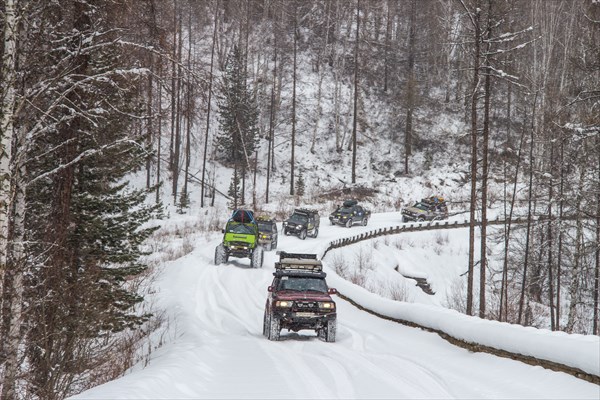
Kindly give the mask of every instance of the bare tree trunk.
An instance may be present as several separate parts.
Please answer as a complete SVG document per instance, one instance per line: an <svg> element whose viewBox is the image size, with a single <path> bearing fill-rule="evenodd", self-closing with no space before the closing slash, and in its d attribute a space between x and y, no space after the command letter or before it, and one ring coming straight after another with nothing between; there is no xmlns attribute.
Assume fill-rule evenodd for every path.
<svg viewBox="0 0 600 400"><path fill-rule="evenodd" d="M406 101L406 121L405 130L404 153L404 173L409 174L409 159L412 153L413 114L414 102L415 81L414 76L415 52L415 36L416 4L416 0L412 0L411 3L409 25L409 44L408 53L407 76Z"/></svg>
<svg viewBox="0 0 600 400"><path fill-rule="evenodd" d="M593 322L593 335L600 335L599 326L599 297L600 275L600 135L596 135L596 155L598 162L597 178L596 209L596 238L595 261L594 289L593 296L594 301Z"/></svg>
<svg viewBox="0 0 600 400"><path fill-rule="evenodd" d="M321 99L322 97L322 84L324 75L323 71L319 71L319 80L318 84L317 97L316 114L311 142L310 152L314 155L315 151L316 140L319 124L320 119L321 121L322 113Z"/></svg>
<svg viewBox="0 0 600 400"><path fill-rule="evenodd" d="M273 77L273 81L271 89L271 100L269 120L268 148L267 161L266 193L265 200L266 203L269 203L270 177L271 170L274 159L272 154L274 149L274 129L275 107L275 89L277 81L277 36L278 35L274 34L274 54Z"/></svg>
<svg viewBox="0 0 600 400"><path fill-rule="evenodd" d="M175 131L175 140L173 160L173 188L172 192L173 198L173 204L176 204L177 200L178 186L178 181L180 170L181 132L181 90L182 70L181 66L182 56L182 13L180 7L177 11L178 17L178 23L176 29L178 33L177 56L176 90Z"/></svg>
<svg viewBox="0 0 600 400"><path fill-rule="evenodd" d="M255 155L253 173L253 179L252 200L252 205L254 210L256 210L257 205L256 200L256 186L257 174L258 156L258 152L259 151L255 150Z"/></svg>
<svg viewBox="0 0 600 400"><path fill-rule="evenodd" d="M473 74L473 86L471 96L471 185L470 208L469 243L468 275L467 290L467 298L466 313L472 316L473 308L473 292L474 270L475 232L475 216L477 200L476 192L477 174L477 110L478 96L480 59L480 42L481 34L479 1L477 1L476 10L473 17L470 12L475 33L474 40L475 41Z"/></svg>
<svg viewBox="0 0 600 400"><path fill-rule="evenodd" d="M169 171L174 174L174 158L175 136L175 120L177 115L176 110L176 98L177 94L176 85L177 84L176 77L177 63L176 65L177 55L177 17L178 13L177 0L173 0L173 8L174 12L173 19L173 50L171 66L171 105L170 103L171 113L170 140L169 145Z"/></svg>
<svg viewBox="0 0 600 400"><path fill-rule="evenodd" d="M158 81L158 95L157 108L158 112L157 125L157 154L156 177L156 186L155 201L157 204L160 203L160 197L161 171L162 159L161 161L162 153L161 149L162 143L162 120L163 122L162 113L162 82ZM162 79L162 62L159 61L159 71L160 81Z"/></svg>
<svg viewBox="0 0 600 400"><path fill-rule="evenodd" d="M576 233L574 255L574 263L571 275L571 279L569 287L569 310L567 324L565 328L566 332L572 333L577 319L577 307L580 301L580 282L582 270L583 256L583 243L584 237L583 233L584 229L583 224L583 210L582 210L585 175L585 168L580 167L580 175L577 190L576 213Z"/></svg>
<svg viewBox="0 0 600 400"><path fill-rule="evenodd" d="M297 4L294 0L294 12L293 43L293 76L292 99L292 121L291 144L290 169L290 195L294 196L295 156L295 146L296 124L296 95L297 73L297 41L298 37L297 22Z"/></svg>
<svg viewBox="0 0 600 400"><path fill-rule="evenodd" d="M553 215L552 213L553 191L554 179L553 181L554 149L554 142L551 142L550 157L550 171L548 209L548 225L547 229L548 245L548 258L547 262L549 286L549 291L548 295L551 321L551 329L552 331L556 330L555 319L554 294L553 253L553 237L552 226L553 222L552 219Z"/></svg>
<svg viewBox="0 0 600 400"><path fill-rule="evenodd" d="M529 251L531 235L532 214L533 192L533 178L535 161L533 156L536 109L537 98L539 91L537 89L534 99L533 106L532 119L530 131L530 140L529 163L530 165L528 191L528 202L527 225L526 233L525 254L521 290L519 304L518 323L522 324L523 311L525 303L525 293L529 260Z"/></svg>
<svg viewBox="0 0 600 400"><path fill-rule="evenodd" d="M16 45L18 32L17 0L7 0L5 4L4 27L4 51L2 55L2 68L1 75L3 79L2 86L4 87L0 113L0 207L0 269L3 273L7 255L6 251L9 221L10 183L10 161L12 150L12 142L14 134L14 124L13 119L16 100L16 73L15 69L16 65L17 50Z"/></svg>
<svg viewBox="0 0 600 400"><path fill-rule="evenodd" d="M205 188L206 170L206 165L208 148L210 127L211 104L212 96L213 71L214 63L214 57L217 38L219 1L217 0L215 3L213 36L211 50L211 57L209 77L208 98L207 110L206 127L204 144L202 173L201 186L201 207L204 207Z"/></svg>
<svg viewBox="0 0 600 400"><path fill-rule="evenodd" d="M0 364L4 365L0 378L1 386L0 399L16 399L15 385L19 371L19 357L22 337L21 330L23 324L22 309L24 291L22 266L24 253L23 245L25 206L25 174L24 155L20 153L24 147L24 141L19 132L15 132L14 121L14 112L16 104L16 67L19 18L17 14L18 6L17 0L6 0L4 12L4 51L2 55L2 73L4 89L0 112L0 265L2 284L2 308L0 312ZM15 151L10 147L16 137L16 147Z"/></svg>
<svg viewBox="0 0 600 400"><path fill-rule="evenodd" d="M354 103L352 139L352 166L351 179L352 183L356 183L356 170L357 136L357 120L358 98L358 84L359 62L359 44L360 22L360 0L357 0L356 17L357 19L355 50L354 91Z"/></svg>
<svg viewBox="0 0 600 400"><path fill-rule="evenodd" d="M561 298L560 300L561 290L562 267L563 245L563 232L562 228L564 205L564 176L565 172L564 163L564 140L561 132L560 162L560 176L559 199L558 233L558 245L556 287L556 322L555 324L556 330L560 330Z"/></svg>
<svg viewBox="0 0 600 400"><path fill-rule="evenodd" d="M186 93L186 135L185 158L185 162L184 183L182 193L182 198L180 202L184 199L189 202L188 190L189 172L191 153L191 130L193 123L192 100L194 93L190 75L191 67L191 54L193 32L192 27L191 10L188 16L188 50L187 59L188 83ZM185 205L189 207L189 204Z"/></svg>
<svg viewBox="0 0 600 400"><path fill-rule="evenodd" d="M153 139L154 135L154 128L153 124L154 120L153 111L153 90L154 82L153 78L154 74L154 54L150 54L150 72L147 87L147 116L148 120L147 125L146 142L146 146L149 153L152 146ZM149 189L152 183L151 178L152 158L150 154L146 158L146 188Z"/></svg>
<svg viewBox="0 0 600 400"><path fill-rule="evenodd" d="M388 85L388 73L389 75L388 68L389 61L388 59L390 51L390 35L392 23L391 6L394 3L389 0L387 0L386 6L387 10L386 27L385 37L384 58L384 84L383 91L387 93Z"/></svg>
<svg viewBox="0 0 600 400"><path fill-rule="evenodd" d="M491 77L491 72L489 56L487 55L484 58L485 67L484 100L483 142L482 155L482 172L481 195L481 222L480 261L480 284L479 317L485 319L486 307L486 279L487 257L487 204L488 182L488 149L489 145L490 117ZM491 7L492 2L488 0L488 8L486 36L487 41L486 54L490 53L491 47L490 41L492 32Z"/></svg>
<svg viewBox="0 0 600 400"><path fill-rule="evenodd" d="M517 162L515 170L513 187L509 213L505 223L504 242L504 249L503 264L501 284L501 293L499 311L499 321L507 321L508 297L508 251L510 243L511 223L514 207L516 195L516 188L519 174L519 170L521 159L521 154L524 135L524 130L520 136L519 148L517 154ZM507 123L507 133L505 151L510 140L511 114L512 85L509 81L508 86ZM504 215L507 216L506 207L506 198L507 164L505 160L504 169L504 196L505 206Z"/></svg>
<svg viewBox="0 0 600 400"><path fill-rule="evenodd" d="M16 398L15 385L20 367L20 363L23 317L24 281L23 283L25 258L24 244L25 224L25 197L26 179L25 155L18 152L12 157L11 168L11 181L9 206L10 210L8 217L9 221L7 246L1 250L6 253L6 264L1 266L3 270L2 293L2 323L8 323L2 329L0 337L1 346L0 351L0 362L4 363L3 373L0 380L2 384L0 399L11 399ZM15 143L21 148L25 148L25 138L23 134L17 133L17 139Z"/></svg>

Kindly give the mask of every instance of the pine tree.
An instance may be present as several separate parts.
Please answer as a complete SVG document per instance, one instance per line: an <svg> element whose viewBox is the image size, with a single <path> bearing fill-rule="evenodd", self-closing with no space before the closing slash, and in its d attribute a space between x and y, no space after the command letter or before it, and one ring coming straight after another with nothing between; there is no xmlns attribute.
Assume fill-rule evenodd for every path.
<svg viewBox="0 0 600 400"><path fill-rule="evenodd" d="M23 396L50 399L67 397L86 385L92 369L111 361L107 355L117 340L116 332L136 328L150 317L136 308L142 299L134 284L147 267L139 261L144 254L140 244L156 229L142 227L159 209L143 204L148 191L128 191L124 176L144 166L147 156L137 120L128 116L143 115L145 103L141 97L144 76L128 49L116 44L122 33L116 28L123 16L115 11L126 6L120 1L90 3L78 0L45 3L32 18L40 19L28 26L30 40L20 44L24 55L22 75L25 95L37 87L45 87L45 92L28 97L15 120L15 127L30 139L21 146L27 157L26 248L24 302L25 361L21 365L28 392Z"/></svg>
<svg viewBox="0 0 600 400"><path fill-rule="evenodd" d="M223 93L219 102L219 114L220 132L217 138L218 147L222 152L226 160L240 166L243 174L249 164L249 157L254 152L258 138L258 110L252 95L249 91L247 85L247 74L244 65L244 58L238 47L234 46L228 58L222 85Z"/></svg>
<svg viewBox="0 0 600 400"><path fill-rule="evenodd" d="M305 193L305 184L302 171L300 171L298 177L296 184L296 194L300 197L302 197Z"/></svg>
<svg viewBox="0 0 600 400"><path fill-rule="evenodd" d="M228 195L232 198L229 204L228 204L230 208L234 209L234 210L238 208L240 196L240 179L236 169L235 168L230 184L228 191Z"/></svg>

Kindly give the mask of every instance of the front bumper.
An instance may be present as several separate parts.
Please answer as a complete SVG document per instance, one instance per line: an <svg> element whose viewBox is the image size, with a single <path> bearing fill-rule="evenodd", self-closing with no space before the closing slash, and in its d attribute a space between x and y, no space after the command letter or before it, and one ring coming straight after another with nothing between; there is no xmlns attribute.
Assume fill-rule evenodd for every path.
<svg viewBox="0 0 600 400"><path fill-rule="evenodd" d="M239 258L243 258L250 257L252 254L254 248L249 246L233 245L229 246L226 246L227 251L229 255L235 257Z"/></svg>
<svg viewBox="0 0 600 400"><path fill-rule="evenodd" d="M331 217L330 215L329 219L331 223L332 224L336 225L345 226L349 218L345 217Z"/></svg>
<svg viewBox="0 0 600 400"><path fill-rule="evenodd" d="M290 225L286 225L284 228L284 234L289 235L299 236L301 232L306 228L302 226L301 225L299 229L297 225L292 226Z"/></svg>
<svg viewBox="0 0 600 400"><path fill-rule="evenodd" d="M335 311L326 312L318 311L313 312L299 311L293 311L288 309L286 310L275 310L274 315L280 319L281 327L291 330L296 331L303 329L312 329L316 330L326 326L328 321L336 319L337 315Z"/></svg>

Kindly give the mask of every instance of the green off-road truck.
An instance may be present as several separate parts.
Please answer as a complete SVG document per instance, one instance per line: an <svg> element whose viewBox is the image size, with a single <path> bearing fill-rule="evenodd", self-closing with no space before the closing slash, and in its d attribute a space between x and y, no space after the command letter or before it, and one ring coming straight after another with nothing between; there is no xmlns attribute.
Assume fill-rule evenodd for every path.
<svg viewBox="0 0 600 400"><path fill-rule="evenodd" d="M228 262L229 257L250 258L252 268L261 268L263 263L263 249L258 243L259 236L258 225L254 218L253 211L238 209L233 212L232 216L228 221L225 228L221 231L224 235L223 242L216 247L214 261L216 265L222 264Z"/></svg>

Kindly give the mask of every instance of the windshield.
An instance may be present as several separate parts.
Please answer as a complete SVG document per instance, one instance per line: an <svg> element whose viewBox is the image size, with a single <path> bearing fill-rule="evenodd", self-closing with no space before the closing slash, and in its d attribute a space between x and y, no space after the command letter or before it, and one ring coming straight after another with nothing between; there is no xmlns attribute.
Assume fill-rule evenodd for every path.
<svg viewBox="0 0 600 400"><path fill-rule="evenodd" d="M297 214L295 213L290 217L290 221L295 223L306 224L308 221L308 217L305 215Z"/></svg>
<svg viewBox="0 0 600 400"><path fill-rule="evenodd" d="M227 225L227 233L244 234L253 234L255 233L254 228L252 225L248 225L233 223Z"/></svg>
<svg viewBox="0 0 600 400"><path fill-rule="evenodd" d="M271 233L272 231L272 223L260 222L259 221L258 226L260 232L264 232Z"/></svg>
<svg viewBox="0 0 600 400"><path fill-rule="evenodd" d="M353 208L349 207L342 207L338 209L338 212L341 213L348 214L353 212Z"/></svg>
<svg viewBox="0 0 600 400"><path fill-rule="evenodd" d="M283 290L306 291L315 291L323 293L327 293L328 289L324 279L320 278L300 277L283 277L279 282L277 290Z"/></svg>
<svg viewBox="0 0 600 400"><path fill-rule="evenodd" d="M427 211L429 211L431 207L423 203L418 202L420 203L415 204L415 207L422 210Z"/></svg>

